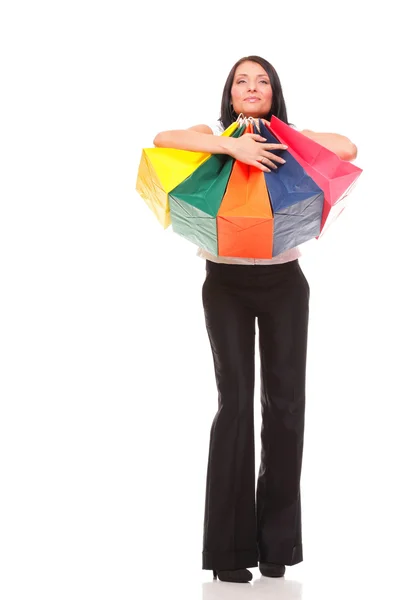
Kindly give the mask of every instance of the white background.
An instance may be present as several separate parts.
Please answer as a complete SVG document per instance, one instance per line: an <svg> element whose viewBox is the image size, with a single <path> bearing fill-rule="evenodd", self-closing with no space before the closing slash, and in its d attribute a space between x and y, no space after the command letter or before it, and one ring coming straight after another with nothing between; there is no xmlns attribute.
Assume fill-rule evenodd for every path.
<svg viewBox="0 0 400 600"><path fill-rule="evenodd" d="M262 4L157 2L98 1L26 2L5 0L0 13L1 106L0 319L1 368L0 463L0 590L2 599L148 599L167 594L177 598L273 597L278 598L361 598L380 589L396 597L399 553L399 415L398 226L398 80L394 54L398 49L396 22L385 1L370 8L363 2L291 2ZM290 120L300 128L346 134L359 148L355 163L364 170L346 211L323 239L304 245L301 265L311 285L306 435L302 478L304 563L288 569L285 581L260 580L257 568L251 585L241 586L212 582L212 573L201 569L203 511L209 432L217 404L213 365L200 302L205 263L195 256L196 247L161 227L135 190L140 153L161 130L217 121L223 85L233 62L247 54L261 54L275 66L281 79ZM258 380L256 391L256 456L258 464L260 415Z"/></svg>

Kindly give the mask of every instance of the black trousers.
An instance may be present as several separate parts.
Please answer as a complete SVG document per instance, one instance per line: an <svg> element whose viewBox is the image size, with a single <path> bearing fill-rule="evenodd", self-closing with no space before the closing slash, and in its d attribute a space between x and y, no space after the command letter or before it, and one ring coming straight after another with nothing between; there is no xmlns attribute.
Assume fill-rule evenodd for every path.
<svg viewBox="0 0 400 600"><path fill-rule="evenodd" d="M237 265L206 262L206 277L202 291L206 325L213 355L218 396L218 409L211 426L206 488L203 548L203 569L229 570L257 566L259 561L291 565L303 561L302 546L300 485L304 429L306 363L309 293L309 286L297 259L286 263L270 265ZM256 486L255 475L254 421L255 337L256 318L258 322L261 375L261 460Z"/></svg>

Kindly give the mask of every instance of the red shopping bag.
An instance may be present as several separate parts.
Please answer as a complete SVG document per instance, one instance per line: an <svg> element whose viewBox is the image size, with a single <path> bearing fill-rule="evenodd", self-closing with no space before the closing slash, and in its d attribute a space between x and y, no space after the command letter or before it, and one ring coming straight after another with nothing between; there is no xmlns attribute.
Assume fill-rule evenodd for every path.
<svg viewBox="0 0 400 600"><path fill-rule="evenodd" d="M321 236L347 205L347 198L362 172L360 168L347 161L340 159L336 154L297 131L274 116L272 116L270 130L282 143L289 146L288 150L324 192L324 204L321 223Z"/></svg>

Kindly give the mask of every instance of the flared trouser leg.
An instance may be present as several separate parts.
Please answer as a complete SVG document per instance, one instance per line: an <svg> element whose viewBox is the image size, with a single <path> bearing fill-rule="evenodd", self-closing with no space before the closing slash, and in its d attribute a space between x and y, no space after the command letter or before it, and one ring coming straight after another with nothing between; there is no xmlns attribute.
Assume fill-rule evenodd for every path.
<svg viewBox="0 0 400 600"><path fill-rule="evenodd" d="M261 442L261 459L256 492L257 527L257 539L260 562L269 562L288 565L293 565L303 560L302 544L300 483L303 448L305 405L306 354L307 342L309 286L299 266L296 262L284 286L278 287L270 294L271 301L266 304L266 311L258 316L261 374L261 401L262 419Z"/></svg>
<svg viewBox="0 0 400 600"><path fill-rule="evenodd" d="M206 487L203 548L203 569L230 570L257 566L255 489L254 424L254 365L255 315L215 278L208 276L203 287L203 301L207 329L212 351L218 395L218 410L211 425Z"/></svg>

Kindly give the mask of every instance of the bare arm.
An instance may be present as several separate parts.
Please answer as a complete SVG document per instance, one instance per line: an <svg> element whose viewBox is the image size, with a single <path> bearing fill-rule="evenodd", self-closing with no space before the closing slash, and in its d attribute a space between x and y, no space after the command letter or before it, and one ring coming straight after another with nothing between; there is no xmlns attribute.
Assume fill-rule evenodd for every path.
<svg viewBox="0 0 400 600"><path fill-rule="evenodd" d="M346 137L342 135L333 133L320 133L309 130L302 130L301 133L306 136L335 153L340 158L347 161L353 161L357 156L357 147Z"/></svg>
<svg viewBox="0 0 400 600"><path fill-rule="evenodd" d="M232 138L213 135L212 129L206 125L199 125L183 130L174 130L161 132L155 136L153 143L156 147L171 148L200 152L204 152L214 154L230 154L233 149L234 145Z"/></svg>
<svg viewBox="0 0 400 600"><path fill-rule="evenodd" d="M270 172L271 169L277 169L275 162L284 163L284 159L269 151L279 149L285 149L288 147L281 144L270 144L265 142L265 138L257 134L246 133L239 138L224 136L213 135L212 129L206 125L198 125L185 130L175 130L162 132L155 136L153 143L157 147L170 148L214 154L227 154L237 160L256 167L265 172Z"/></svg>
<svg viewBox="0 0 400 600"><path fill-rule="evenodd" d="M352 161L357 157L357 146L351 142L348 138L342 135L334 133L319 133L306 129L300 131L300 133L313 140L333 152L343 160ZM269 121L262 119L269 126L271 125Z"/></svg>

